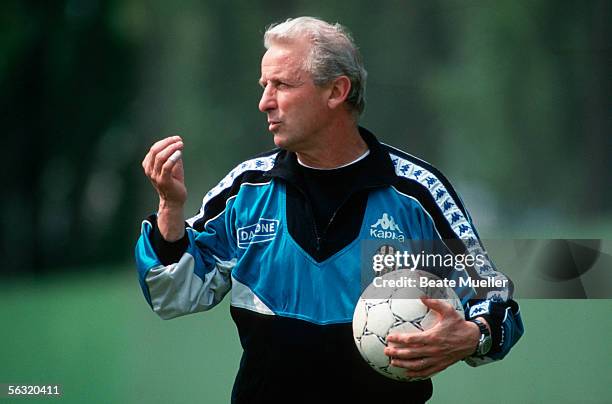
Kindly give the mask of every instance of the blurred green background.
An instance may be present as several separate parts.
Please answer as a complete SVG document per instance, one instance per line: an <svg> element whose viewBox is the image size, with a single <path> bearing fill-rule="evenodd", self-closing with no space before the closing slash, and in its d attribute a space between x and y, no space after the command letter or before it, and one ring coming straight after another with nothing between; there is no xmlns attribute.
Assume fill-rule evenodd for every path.
<svg viewBox="0 0 612 404"><path fill-rule="evenodd" d="M240 161L273 146L263 115L257 110L259 63L264 50L260 39L267 25L295 15L313 15L348 26L360 47L369 73L366 111L361 122L382 140L431 162L446 174L467 203L482 238L612 238L612 74L612 1L497 1L466 0L347 2L301 1L185 1L176 4L161 0L76 0L37 2L6 0L0 12L0 97L4 150L0 207L0 254L4 257L0 285L0 383L63 383L66 402L227 402L241 351L226 301L209 313L163 322L150 312L140 292L131 258L141 219L156 209L156 196L141 171L140 162L153 141L172 134L183 135L190 211L196 212L204 193ZM612 402L611 300L521 300L527 333L505 361L473 370L461 363L436 377L433 402L592 402ZM474 398L474 390L487 393Z"/></svg>
<svg viewBox="0 0 612 404"><path fill-rule="evenodd" d="M228 403L240 356L240 349L237 334L229 315L229 305L227 300L207 313L164 321L151 312L142 297L129 266L95 273L57 277L41 280L28 279L0 287L1 296L0 313L3 323L0 333L1 347L0 381L15 383L58 383L63 385L64 394L60 401L74 403ZM612 300L519 300L527 333L504 361L476 368L460 362L435 377L433 403L607 403L611 401L612 374L611 370ZM342 364L338 362L337 372L342 372ZM286 371L297 365L289 362Z"/></svg>

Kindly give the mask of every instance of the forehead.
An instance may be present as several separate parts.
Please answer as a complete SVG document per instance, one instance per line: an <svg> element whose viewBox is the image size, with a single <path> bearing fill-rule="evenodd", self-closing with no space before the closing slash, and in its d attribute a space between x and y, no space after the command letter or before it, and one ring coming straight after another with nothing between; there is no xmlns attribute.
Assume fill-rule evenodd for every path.
<svg viewBox="0 0 612 404"><path fill-rule="evenodd" d="M262 79L268 79L276 77L283 77L287 78L296 77L301 77L306 73L304 69L304 63L308 55L309 48L306 44L298 43L290 44L274 44L268 49L262 58L261 65L261 71Z"/></svg>

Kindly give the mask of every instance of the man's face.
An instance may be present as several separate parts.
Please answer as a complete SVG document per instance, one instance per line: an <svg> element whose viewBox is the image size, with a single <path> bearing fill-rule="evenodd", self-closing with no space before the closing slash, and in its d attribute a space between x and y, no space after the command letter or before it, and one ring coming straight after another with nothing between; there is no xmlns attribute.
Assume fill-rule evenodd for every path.
<svg viewBox="0 0 612 404"><path fill-rule="evenodd" d="M311 149L319 140L320 129L326 125L328 121L329 111L327 107L327 101L330 91L324 87L316 87L310 74L302 67L307 57L310 45L306 42L298 42L289 44L276 44L270 47L262 58L260 84L264 89L258 108L267 115L269 126L269 131L274 134L274 141L277 146L295 152L302 152Z"/></svg>

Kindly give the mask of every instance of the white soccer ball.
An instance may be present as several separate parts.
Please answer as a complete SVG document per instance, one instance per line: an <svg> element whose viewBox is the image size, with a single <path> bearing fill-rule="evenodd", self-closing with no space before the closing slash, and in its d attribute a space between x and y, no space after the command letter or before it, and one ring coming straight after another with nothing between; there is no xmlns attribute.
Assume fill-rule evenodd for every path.
<svg viewBox="0 0 612 404"><path fill-rule="evenodd" d="M358 301L355 309L352 323L354 340L359 351L367 363L380 374L393 379L403 381L409 381L422 380L422 378L413 378L406 376L406 369L390 365L390 357L384 354L384 349L387 345L387 335L399 333L413 333L422 332L434 326L438 320L437 314L422 303L420 295L443 300L451 304L460 315L465 316L461 302L454 291L450 287L418 288L420 276L429 279L437 279L434 275L418 270L399 270L384 275L375 283L370 284L363 293ZM408 279L415 279L413 288L408 286ZM386 285L395 283L396 286L380 287L384 280Z"/></svg>

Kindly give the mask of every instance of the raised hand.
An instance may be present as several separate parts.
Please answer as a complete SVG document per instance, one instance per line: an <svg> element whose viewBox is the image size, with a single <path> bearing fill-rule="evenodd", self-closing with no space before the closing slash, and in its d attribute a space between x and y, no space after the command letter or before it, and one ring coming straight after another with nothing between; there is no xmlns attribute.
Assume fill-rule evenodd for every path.
<svg viewBox="0 0 612 404"><path fill-rule="evenodd" d="M173 136L161 140L155 143L145 157L142 164L145 174L149 179L159 196L158 227L163 237L168 241L176 241L184 235L184 220L183 211L187 196L187 192L184 180L184 172L181 154L184 145L180 136Z"/></svg>

